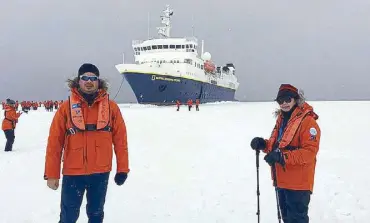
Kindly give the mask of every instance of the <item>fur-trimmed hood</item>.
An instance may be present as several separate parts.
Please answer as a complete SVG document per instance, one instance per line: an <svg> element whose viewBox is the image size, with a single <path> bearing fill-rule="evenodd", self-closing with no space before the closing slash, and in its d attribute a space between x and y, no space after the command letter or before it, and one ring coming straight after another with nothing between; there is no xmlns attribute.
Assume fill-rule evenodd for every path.
<svg viewBox="0 0 370 223"><path fill-rule="evenodd" d="M77 90L79 87L79 79L80 78L76 77L72 79L68 79L67 82L67 84L70 89L76 88ZM99 85L98 89L102 89L103 90L108 91L108 82L106 80L100 79L99 80Z"/></svg>

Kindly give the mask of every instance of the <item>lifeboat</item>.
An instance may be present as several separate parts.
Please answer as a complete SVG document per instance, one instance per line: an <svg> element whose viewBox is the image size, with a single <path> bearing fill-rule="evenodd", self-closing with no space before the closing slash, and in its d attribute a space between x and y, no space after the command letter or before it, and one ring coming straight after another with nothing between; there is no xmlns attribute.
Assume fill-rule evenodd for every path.
<svg viewBox="0 0 370 223"><path fill-rule="evenodd" d="M215 64L208 60L208 62L207 60L204 64L204 70L209 73L214 73L216 69L216 68Z"/></svg>

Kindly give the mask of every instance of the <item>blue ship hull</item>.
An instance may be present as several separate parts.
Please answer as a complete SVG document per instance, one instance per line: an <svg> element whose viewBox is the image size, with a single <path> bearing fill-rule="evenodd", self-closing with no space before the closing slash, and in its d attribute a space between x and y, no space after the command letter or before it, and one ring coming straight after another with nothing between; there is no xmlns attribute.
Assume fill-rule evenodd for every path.
<svg viewBox="0 0 370 223"><path fill-rule="evenodd" d="M194 100L199 98L201 103L223 101L235 101L235 89L227 88L203 82L179 77L143 73L129 72L125 72L123 75L130 85L137 99L138 103L143 104L147 104L166 105L175 104L176 100L178 100L182 103L186 103L188 99Z"/></svg>

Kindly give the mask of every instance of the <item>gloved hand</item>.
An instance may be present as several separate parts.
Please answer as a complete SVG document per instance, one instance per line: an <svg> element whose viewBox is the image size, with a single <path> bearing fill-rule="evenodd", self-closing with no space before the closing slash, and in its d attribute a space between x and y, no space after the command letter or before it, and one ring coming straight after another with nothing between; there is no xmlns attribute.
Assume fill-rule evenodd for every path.
<svg viewBox="0 0 370 223"><path fill-rule="evenodd" d="M265 155L264 160L271 166L277 163L282 164L280 165L285 166L285 160L283 154L280 150L281 149L276 149Z"/></svg>
<svg viewBox="0 0 370 223"><path fill-rule="evenodd" d="M253 150L264 150L266 147L266 142L263 138L259 137L254 137L256 138L253 138L250 144L250 146L251 146Z"/></svg>
<svg viewBox="0 0 370 223"><path fill-rule="evenodd" d="M116 173L115 177L114 178L115 183L120 186L123 185L127 178L127 173L126 173L120 172L122 173Z"/></svg>

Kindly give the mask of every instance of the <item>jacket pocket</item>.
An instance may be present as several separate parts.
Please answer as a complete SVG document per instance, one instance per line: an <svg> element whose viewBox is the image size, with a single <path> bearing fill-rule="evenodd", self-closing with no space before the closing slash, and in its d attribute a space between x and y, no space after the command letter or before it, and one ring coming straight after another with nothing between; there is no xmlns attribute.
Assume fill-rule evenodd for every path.
<svg viewBox="0 0 370 223"><path fill-rule="evenodd" d="M72 168L83 168L84 166L84 149L83 147L80 147L76 148L70 148L64 151L64 167L69 169Z"/></svg>
<svg viewBox="0 0 370 223"><path fill-rule="evenodd" d="M112 150L112 146L106 142L110 140L103 139L102 139L94 141L96 142L95 150L96 154L96 165L102 167L110 166L112 162L112 155L113 157Z"/></svg>
<svg viewBox="0 0 370 223"><path fill-rule="evenodd" d="M283 168L278 168L278 173L277 180L282 183L286 185L289 185L293 187L299 186L303 184L303 166L301 165L286 165L285 171L284 172Z"/></svg>

